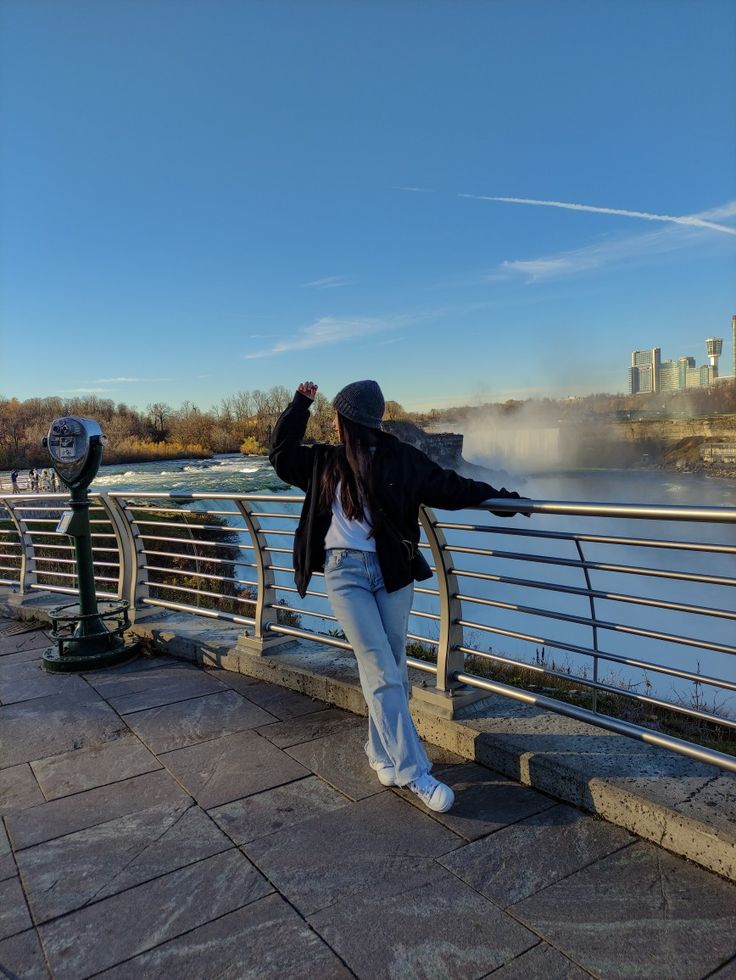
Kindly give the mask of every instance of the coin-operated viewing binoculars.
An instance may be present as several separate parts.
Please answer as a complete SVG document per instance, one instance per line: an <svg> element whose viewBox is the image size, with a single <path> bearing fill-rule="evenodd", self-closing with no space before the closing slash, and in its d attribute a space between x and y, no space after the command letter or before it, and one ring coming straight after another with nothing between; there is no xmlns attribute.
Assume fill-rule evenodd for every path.
<svg viewBox="0 0 736 980"><path fill-rule="evenodd" d="M106 439L97 421L72 416L55 419L42 443L49 451L54 468L62 481L70 490L70 508L62 513L55 531L71 536L75 547L79 596L79 602L58 607L52 614L53 629L52 636L58 647L47 650L43 657L45 669L55 671L93 670L106 667L130 658L135 653L135 646L127 645L122 635L129 626L128 603L123 601L105 602L102 609L98 608L95 586L91 541L88 488L98 472Z"/></svg>

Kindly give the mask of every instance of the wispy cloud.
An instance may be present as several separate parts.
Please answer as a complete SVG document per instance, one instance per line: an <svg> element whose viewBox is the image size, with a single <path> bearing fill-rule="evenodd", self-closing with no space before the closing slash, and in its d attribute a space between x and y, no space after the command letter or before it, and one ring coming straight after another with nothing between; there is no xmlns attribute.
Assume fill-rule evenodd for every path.
<svg viewBox="0 0 736 980"><path fill-rule="evenodd" d="M134 377L118 376L120 377L115 377L96 379L91 384L116 383L133 383L156 382L166 382L174 380L171 378L152 378Z"/></svg>
<svg viewBox="0 0 736 980"><path fill-rule="evenodd" d="M255 359L295 351L333 345L357 338L402 328L417 318L409 315L393 315L384 317L358 317L354 318L322 317L302 329L298 333L279 342L267 349L243 355L245 359Z"/></svg>
<svg viewBox="0 0 736 980"><path fill-rule="evenodd" d="M391 189L412 193L434 193L434 189L421 187L417 186L398 186L394 185Z"/></svg>
<svg viewBox="0 0 736 980"><path fill-rule="evenodd" d="M664 229L616 239L595 242L583 247L525 260L506 260L484 278L488 281L497 281L519 276L525 277L528 282L539 281L585 273L607 266L635 261L648 261L654 257L676 252L703 242L703 225L692 224L688 227L671 226ZM704 220L713 223L712 219L727 219L736 216L736 200L698 215Z"/></svg>
<svg viewBox="0 0 736 980"><path fill-rule="evenodd" d="M61 389L58 390L60 394L97 394L109 392L112 389L101 387L75 387L77 388Z"/></svg>
<svg viewBox="0 0 736 980"><path fill-rule="evenodd" d="M301 284L305 288L327 289L337 288L353 284L355 279L349 276L330 276Z"/></svg>
<svg viewBox="0 0 736 980"><path fill-rule="evenodd" d="M736 235L736 228L714 222L706 219L701 215L672 216L639 211L604 207L575 203L522 198L478 195L465 193L460 193L459 197L468 199L547 207L628 217L658 222L664 222L705 228L732 235Z"/></svg>

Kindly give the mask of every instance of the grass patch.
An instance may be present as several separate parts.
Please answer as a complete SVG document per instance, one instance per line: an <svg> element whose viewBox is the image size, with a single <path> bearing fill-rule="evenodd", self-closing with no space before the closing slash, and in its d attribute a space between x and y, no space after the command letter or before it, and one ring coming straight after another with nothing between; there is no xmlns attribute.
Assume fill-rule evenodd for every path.
<svg viewBox="0 0 736 980"><path fill-rule="evenodd" d="M598 713L704 746L710 749L736 756L736 732L724 726L685 715L673 710L649 705L626 696L598 690L597 695L597 709ZM573 672L567 664L546 663L545 650L537 651L536 664L526 665L520 662L513 665L497 663L478 656L466 655L465 672L525 690L533 694L541 694L559 701L592 710L594 689L586 687L577 680L557 675ZM678 703L685 707L699 710L731 720L714 693L709 702L699 682L694 682L689 696L678 695ZM413 641L405 647L408 655L430 662L436 661L435 650ZM613 675L605 680L607 684L634 691L634 686Z"/></svg>

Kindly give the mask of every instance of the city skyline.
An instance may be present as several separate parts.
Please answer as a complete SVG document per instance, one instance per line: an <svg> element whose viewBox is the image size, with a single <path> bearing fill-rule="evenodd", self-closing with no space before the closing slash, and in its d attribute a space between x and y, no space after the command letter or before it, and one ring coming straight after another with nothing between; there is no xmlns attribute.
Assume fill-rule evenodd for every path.
<svg viewBox="0 0 736 980"><path fill-rule="evenodd" d="M223 395L314 378L328 397L356 377L376 377L387 395L411 410L516 398L626 392L621 360L651 338L673 351L697 351L706 337L729 336L736 251L736 136L732 122L736 81L736 8L725 0L701 4L678 0L592 5L576 0L462 5L396 0L390 5L211 0L148 4L7 0L0 9L0 209L0 396L96 395L142 408L151 401L215 406Z"/></svg>
<svg viewBox="0 0 736 980"><path fill-rule="evenodd" d="M696 365L696 358L689 354L681 354L662 362L661 357L661 346L631 351L630 364L627 373L627 394L644 394L658 391L684 390L689 388L708 387L722 380L736 380L736 313L731 317L731 374L721 375L718 363L723 353L724 338L711 336L703 339L709 364Z"/></svg>

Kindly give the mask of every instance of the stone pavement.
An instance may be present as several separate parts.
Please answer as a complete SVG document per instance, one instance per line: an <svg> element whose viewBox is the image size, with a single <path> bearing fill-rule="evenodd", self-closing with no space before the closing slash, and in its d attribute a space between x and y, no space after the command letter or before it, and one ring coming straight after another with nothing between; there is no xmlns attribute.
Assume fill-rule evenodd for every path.
<svg viewBox="0 0 736 980"><path fill-rule="evenodd" d="M456 788L457 804L448 815L429 814L408 792L380 787L363 754L365 720L294 692L223 670L206 670L161 656L82 676L44 674L39 659L49 639L41 630L4 636L14 621L0 619L0 977L209 978L498 978L736 978L736 886L618 828L444 750L431 750L436 772Z"/></svg>

